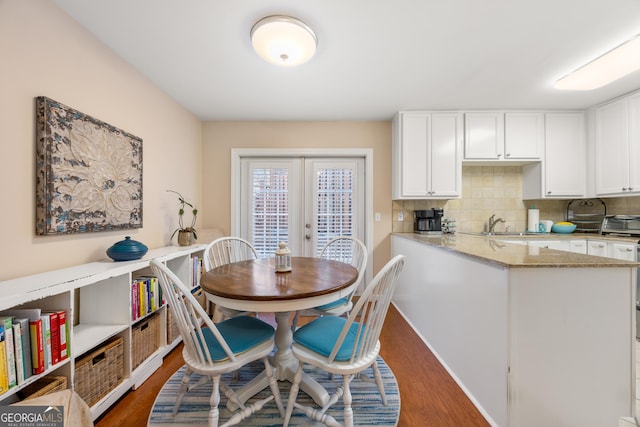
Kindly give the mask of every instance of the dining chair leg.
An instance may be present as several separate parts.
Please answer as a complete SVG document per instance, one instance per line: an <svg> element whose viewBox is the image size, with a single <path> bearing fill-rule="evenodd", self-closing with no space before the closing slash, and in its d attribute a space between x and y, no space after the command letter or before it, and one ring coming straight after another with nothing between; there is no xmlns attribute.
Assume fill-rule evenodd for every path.
<svg viewBox="0 0 640 427"><path fill-rule="evenodd" d="M384 406L387 406L387 399L381 374L378 366L377 362L378 361L374 362L372 366L374 373L374 377Z"/></svg>
<svg viewBox="0 0 640 427"><path fill-rule="evenodd" d="M375 382L378 388L379 393L384 406L388 405L387 404L387 400L382 379L377 362L373 362L372 369L374 374L374 378L369 377L364 371L357 374L358 379L362 381L371 383Z"/></svg>
<svg viewBox="0 0 640 427"><path fill-rule="evenodd" d="M219 411L218 407L220 400L219 388L220 380L220 376L211 376L213 386L212 391L210 398L210 408L208 420L208 427L217 427L219 420Z"/></svg>
<svg viewBox="0 0 640 427"><path fill-rule="evenodd" d="M289 396L284 420L283 427L287 427L290 421L291 416L293 411L294 404L297 398L300 383L302 379L302 375L303 363L299 362L298 368L294 376L294 381L291 387Z"/></svg>
<svg viewBox="0 0 640 427"><path fill-rule="evenodd" d="M235 425L240 423L244 420L248 418L257 411L263 408L264 405L274 399L275 395L272 395L265 398L246 405L241 402L237 393L230 387L223 382L220 382L220 389L229 400L235 403L235 404L239 409L235 411L231 417L223 424L219 427L226 427Z"/></svg>
<svg viewBox="0 0 640 427"><path fill-rule="evenodd" d="M173 410L173 416L175 416L178 411L184 396L187 391L189 387L190 378L191 374L191 371L189 367L187 367L183 376L180 387L179 391Z"/></svg>
<svg viewBox="0 0 640 427"><path fill-rule="evenodd" d="M350 390L350 383L352 376L348 374L343 375L344 387L343 395L344 409L344 427L353 427L353 411L351 406L352 402L352 396Z"/></svg>

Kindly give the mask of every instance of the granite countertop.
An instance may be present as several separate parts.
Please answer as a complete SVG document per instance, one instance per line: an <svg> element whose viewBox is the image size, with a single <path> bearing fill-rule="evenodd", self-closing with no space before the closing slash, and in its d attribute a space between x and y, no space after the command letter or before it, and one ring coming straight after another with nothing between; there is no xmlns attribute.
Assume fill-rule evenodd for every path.
<svg viewBox="0 0 640 427"><path fill-rule="evenodd" d="M515 268L599 268L640 266L640 262L634 262L558 250L535 247L514 243L507 243L509 239L518 241L534 239L539 240L578 239L595 240L612 240L636 243L637 239L603 236L583 233L567 235L548 234L544 235L504 236L484 236L460 233L454 234L428 235L412 233L392 233L392 235L404 238L428 245L463 254L506 267Z"/></svg>

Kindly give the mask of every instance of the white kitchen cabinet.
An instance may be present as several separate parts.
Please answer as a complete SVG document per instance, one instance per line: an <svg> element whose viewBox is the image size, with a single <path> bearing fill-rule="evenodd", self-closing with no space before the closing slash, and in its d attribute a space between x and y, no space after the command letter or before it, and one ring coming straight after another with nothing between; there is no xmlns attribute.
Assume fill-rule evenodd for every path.
<svg viewBox="0 0 640 427"><path fill-rule="evenodd" d="M622 260L635 261L636 259L636 245L627 243L612 242L608 242L608 257Z"/></svg>
<svg viewBox="0 0 640 427"><path fill-rule="evenodd" d="M52 366L43 373L29 377L24 383L13 388L0 395L0 404L13 403L19 391L46 375L66 376L68 388L73 389L76 382L76 363L84 355L115 337L123 338L123 380L118 384L114 384L108 393L90 407L94 420L127 392L130 388L137 388L157 369L161 366L163 357L179 343L179 339L167 342L167 307L162 305L148 315L133 319L131 307L135 307L132 284L136 278L150 274L149 260L155 258L166 264L185 284L193 284L194 259L202 256L205 245L195 245L188 247L169 247L150 250L143 259L123 262L100 261L0 282L0 312L26 308L55 311L64 310L69 328L67 345L71 350L69 358ZM140 356L145 354L134 347L133 329L157 313L159 317L159 333L157 337L157 349L136 366L132 363L133 355Z"/></svg>
<svg viewBox="0 0 640 427"><path fill-rule="evenodd" d="M608 246L606 241L596 240L588 240L587 247L587 254L597 256L608 257Z"/></svg>
<svg viewBox="0 0 640 427"><path fill-rule="evenodd" d="M393 199L449 199L461 197L461 181L462 117L460 113L435 112L399 112L393 120Z"/></svg>
<svg viewBox="0 0 640 427"><path fill-rule="evenodd" d="M635 195L640 194L640 92L633 95L621 98L595 109L595 171L596 195L602 196L611 195Z"/></svg>
<svg viewBox="0 0 640 427"><path fill-rule="evenodd" d="M587 254L587 241L585 240L571 240L569 243L569 251L572 252L576 253Z"/></svg>
<svg viewBox="0 0 640 427"><path fill-rule="evenodd" d="M584 112L550 112L545 114L544 158L541 162L531 163L523 166L523 199L568 198L577 198L584 197L586 192L586 145Z"/></svg>
<svg viewBox="0 0 640 427"><path fill-rule="evenodd" d="M544 118L542 113L534 112L466 112L465 117L465 160L538 160L542 157L544 134Z"/></svg>
<svg viewBox="0 0 640 427"><path fill-rule="evenodd" d="M447 247L421 243L408 238L391 235L392 256L402 254L406 256L405 267L398 281L392 303L407 318L442 364L481 411L490 425L520 427L557 426L593 426L616 425L618 417L631 414L634 399L633 384L634 379L632 313L629 299L636 282L630 268L514 268L482 260ZM503 249L508 253L516 246Z"/></svg>
<svg viewBox="0 0 640 427"><path fill-rule="evenodd" d="M536 112L507 112L505 115L505 129L504 160L517 159L529 159L536 160L541 158L543 154L544 142L544 114Z"/></svg>
<svg viewBox="0 0 640 427"><path fill-rule="evenodd" d="M533 247L552 249L558 250L569 251L570 249L570 245L569 241L563 240L542 240L532 239L528 241L528 246Z"/></svg>

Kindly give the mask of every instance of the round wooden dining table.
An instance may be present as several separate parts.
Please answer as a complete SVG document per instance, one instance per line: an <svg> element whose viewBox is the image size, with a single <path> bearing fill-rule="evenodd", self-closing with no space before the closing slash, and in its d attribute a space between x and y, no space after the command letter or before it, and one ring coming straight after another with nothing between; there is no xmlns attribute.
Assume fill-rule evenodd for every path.
<svg viewBox="0 0 640 427"><path fill-rule="evenodd" d="M273 365L278 381L288 380L292 382L298 363L291 351L292 333L290 324L291 312L323 305L349 295L357 285L358 271L349 264L323 258L311 257L292 257L292 271L284 273L275 272L275 258L243 261L227 264L210 270L202 275L200 282L208 301L232 309L251 312L275 312L276 322L275 344L276 350L273 359ZM329 400L329 395L323 387L309 376L304 375L300 388L313 398L318 405L323 406ZM268 378L263 373L244 386L238 393L242 403L268 386ZM233 410L237 408L232 402L228 402L228 407Z"/></svg>

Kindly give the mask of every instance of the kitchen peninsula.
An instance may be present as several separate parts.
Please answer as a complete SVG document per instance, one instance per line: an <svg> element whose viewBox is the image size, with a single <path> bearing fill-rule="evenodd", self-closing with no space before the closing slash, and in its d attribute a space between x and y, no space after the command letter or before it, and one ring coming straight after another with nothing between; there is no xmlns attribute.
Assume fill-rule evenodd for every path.
<svg viewBox="0 0 640 427"><path fill-rule="evenodd" d="M489 421L496 426L616 426L620 417L633 416L635 402L635 288L638 263L510 243L493 238L460 234L454 235L429 236L410 233L395 233L391 235L392 256L403 253L406 257L405 269L400 278L393 302Z"/></svg>

